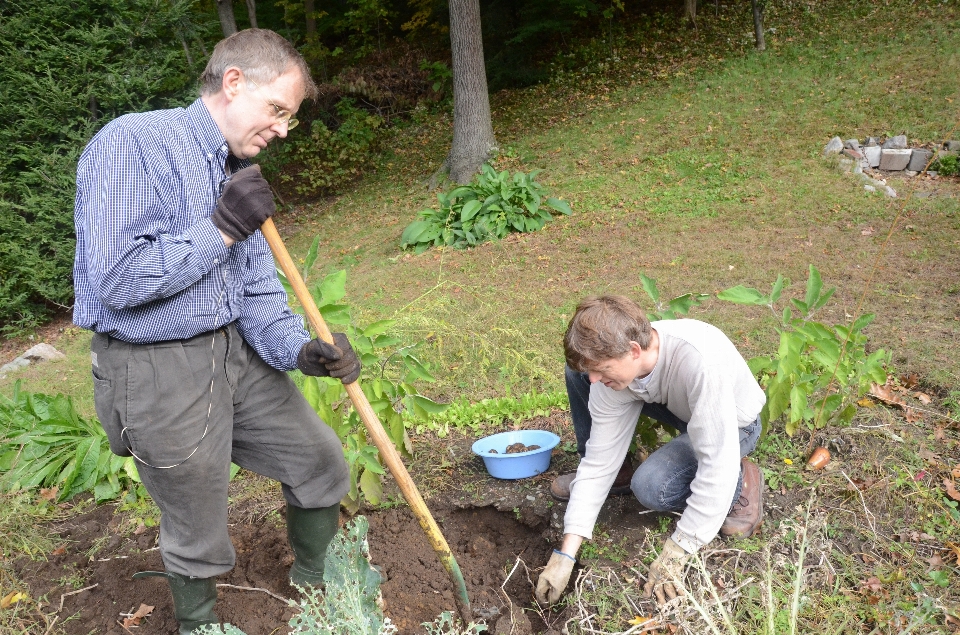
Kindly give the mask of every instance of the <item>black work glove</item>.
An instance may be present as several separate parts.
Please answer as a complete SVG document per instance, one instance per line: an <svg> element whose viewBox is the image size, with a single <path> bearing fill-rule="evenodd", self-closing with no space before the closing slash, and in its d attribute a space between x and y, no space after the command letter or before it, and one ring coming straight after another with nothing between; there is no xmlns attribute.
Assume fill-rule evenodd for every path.
<svg viewBox="0 0 960 635"><path fill-rule="evenodd" d="M334 344L330 344L318 338L304 344L297 357L297 367L304 375L321 376L330 376L341 380L343 384L349 384L355 382L360 375L361 363L344 333L333 333Z"/></svg>
<svg viewBox="0 0 960 635"><path fill-rule="evenodd" d="M276 211L273 195L269 185L262 175L258 165L252 165L236 172L223 186L222 193L211 219L216 227L235 241L243 241L261 226L265 220L273 215Z"/></svg>

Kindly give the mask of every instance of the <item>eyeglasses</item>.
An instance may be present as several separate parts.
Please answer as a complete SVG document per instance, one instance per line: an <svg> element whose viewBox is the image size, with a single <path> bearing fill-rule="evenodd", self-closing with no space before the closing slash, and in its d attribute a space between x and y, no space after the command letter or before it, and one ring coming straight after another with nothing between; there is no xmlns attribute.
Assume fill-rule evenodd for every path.
<svg viewBox="0 0 960 635"><path fill-rule="evenodd" d="M299 123L298 119L292 115L293 114L277 105L268 98L264 97L265 101L274 109L274 118L280 123L286 123L288 131L296 128ZM260 86L254 81L248 78L245 80L254 85L256 90L260 90Z"/></svg>

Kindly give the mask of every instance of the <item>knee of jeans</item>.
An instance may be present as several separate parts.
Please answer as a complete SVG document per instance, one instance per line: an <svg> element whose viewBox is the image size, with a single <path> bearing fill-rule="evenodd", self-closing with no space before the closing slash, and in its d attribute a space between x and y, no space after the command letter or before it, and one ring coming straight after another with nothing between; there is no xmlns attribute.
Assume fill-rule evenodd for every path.
<svg viewBox="0 0 960 635"><path fill-rule="evenodd" d="M650 510L663 511L656 485L648 478L643 478L638 469L631 481L630 487L632 492L638 501L646 508Z"/></svg>

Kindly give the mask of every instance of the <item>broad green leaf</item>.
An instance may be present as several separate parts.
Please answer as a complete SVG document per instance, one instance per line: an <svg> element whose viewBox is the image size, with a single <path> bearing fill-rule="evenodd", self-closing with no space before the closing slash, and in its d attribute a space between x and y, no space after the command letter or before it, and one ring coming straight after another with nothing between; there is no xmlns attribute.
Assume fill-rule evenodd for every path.
<svg viewBox="0 0 960 635"><path fill-rule="evenodd" d="M123 467L124 471L130 479L136 483L141 483L140 475L139 477L138 470L133 457L126 457Z"/></svg>
<svg viewBox="0 0 960 635"><path fill-rule="evenodd" d="M673 313L681 315L687 315L691 308L698 305L709 296L705 294L694 294L688 293L670 300L668 307Z"/></svg>
<svg viewBox="0 0 960 635"><path fill-rule="evenodd" d="M773 286L771 292L770 299L770 304L775 304L780 298L785 281L783 275L779 275Z"/></svg>
<svg viewBox="0 0 960 635"><path fill-rule="evenodd" d="M549 196L545 201L545 205L565 215L571 215L572 211L571 207L567 201Z"/></svg>
<svg viewBox="0 0 960 635"><path fill-rule="evenodd" d="M359 480L359 487L365 497L370 503L375 505L379 504L382 498L383 494L380 475L369 469L365 469L362 474Z"/></svg>
<svg viewBox="0 0 960 635"><path fill-rule="evenodd" d="M804 413L807 407L807 394L800 385L795 385L791 388L790 395L790 416L789 418L791 422L798 422L804 418Z"/></svg>
<svg viewBox="0 0 960 635"><path fill-rule="evenodd" d="M350 324L350 317L349 306L341 304L326 304L319 307L319 311L326 322L332 324Z"/></svg>
<svg viewBox="0 0 960 635"><path fill-rule="evenodd" d="M873 322L876 316L872 314L866 314L861 316L856 320L852 326L852 330L856 332L862 331L866 327Z"/></svg>
<svg viewBox="0 0 960 635"><path fill-rule="evenodd" d="M660 294L656 284L656 280L648 277L641 272L640 276L642 287L647 294L655 304L659 301Z"/></svg>
<svg viewBox="0 0 960 635"><path fill-rule="evenodd" d="M404 363L409 373L407 381L411 381L415 379L431 382L435 381L434 377L418 359L412 355L407 355L404 360Z"/></svg>
<svg viewBox="0 0 960 635"><path fill-rule="evenodd" d="M762 372L773 369L774 365L772 358L765 356L752 357L747 363L750 370L753 375L756 376Z"/></svg>
<svg viewBox="0 0 960 635"><path fill-rule="evenodd" d="M305 376L301 391L307 403L316 411L320 408L321 394L318 383L317 378L312 376Z"/></svg>
<svg viewBox="0 0 960 635"><path fill-rule="evenodd" d="M789 405L790 399L790 384L784 381L779 381L777 377L769 384L767 392L767 401L769 416L771 421L775 420L780 417Z"/></svg>
<svg viewBox="0 0 960 635"><path fill-rule="evenodd" d="M334 304L345 296L345 292L346 270L340 270L326 275L320 286L320 294L324 304Z"/></svg>
<svg viewBox="0 0 960 635"><path fill-rule="evenodd" d="M435 402L428 398L421 395L414 395L413 398L414 402L418 408L423 410L427 414L438 414L442 413L448 409L449 404L442 404Z"/></svg>
<svg viewBox="0 0 960 635"><path fill-rule="evenodd" d="M718 299L739 304L754 305L768 305L768 299L756 289L744 287L742 284L725 290L717 294Z"/></svg>
<svg viewBox="0 0 960 635"><path fill-rule="evenodd" d="M816 267L811 264L809 267L809 275L807 283L805 299L805 304L808 308L808 311L811 312L815 309L815 305L820 296L822 288L822 282L820 274Z"/></svg>
<svg viewBox="0 0 960 635"><path fill-rule="evenodd" d="M311 245L305 258L305 261L302 273L303 280L307 280L309 276L309 273L317 259L318 255L318 248L320 240L319 235L314 238L313 242Z"/></svg>
<svg viewBox="0 0 960 635"><path fill-rule="evenodd" d="M363 336L372 337L381 334L387 331L396 324L396 320L389 319L385 320L382 320L372 323L362 330Z"/></svg>
<svg viewBox="0 0 960 635"><path fill-rule="evenodd" d="M470 221L482 208L481 202L477 200L471 200L465 203L460 213L460 218L462 222Z"/></svg>

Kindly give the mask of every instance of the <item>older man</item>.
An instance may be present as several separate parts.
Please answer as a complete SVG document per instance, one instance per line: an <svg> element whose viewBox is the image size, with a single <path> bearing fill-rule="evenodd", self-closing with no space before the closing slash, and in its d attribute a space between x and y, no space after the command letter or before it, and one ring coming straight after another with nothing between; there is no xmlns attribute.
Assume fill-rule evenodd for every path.
<svg viewBox="0 0 960 635"><path fill-rule="evenodd" d="M92 354L96 410L115 454L135 457L143 484L161 510L160 547L165 573L170 585L181 634L215 622L216 576L233 568L236 557L227 530L227 489L231 462L279 481L285 498L288 535L295 557L289 578L299 586L322 584L324 555L338 527L339 502L348 490L348 472L337 436L314 413L285 372L296 368L307 374L333 376L349 384L357 379L361 367L345 335L335 334L336 347L309 337L301 318L290 311L268 246L258 227L276 211L271 189L250 159L298 124L295 115L303 99L318 92L303 59L287 41L269 30L249 29L219 42L201 78L201 96L188 107L126 115L107 124L91 141L79 159L75 219L77 235L75 324L93 331Z"/></svg>
<svg viewBox="0 0 960 635"><path fill-rule="evenodd" d="M755 448L761 429L759 414L766 398L741 355L719 328L691 319L649 322L640 306L622 295L587 298L578 306L565 335L566 372L575 429L584 454L574 478L559 476L550 490L557 498L569 498L561 547L555 550L539 579L535 595L544 604L557 602L567 585L582 541L590 538L601 507L622 469L641 412L677 429L679 435L651 454L632 475L630 490L650 510L682 512L676 528L650 567L644 595L655 594L659 603L676 596L676 585L690 556L718 534L752 536L762 519L762 476L757 466L745 456Z"/></svg>

